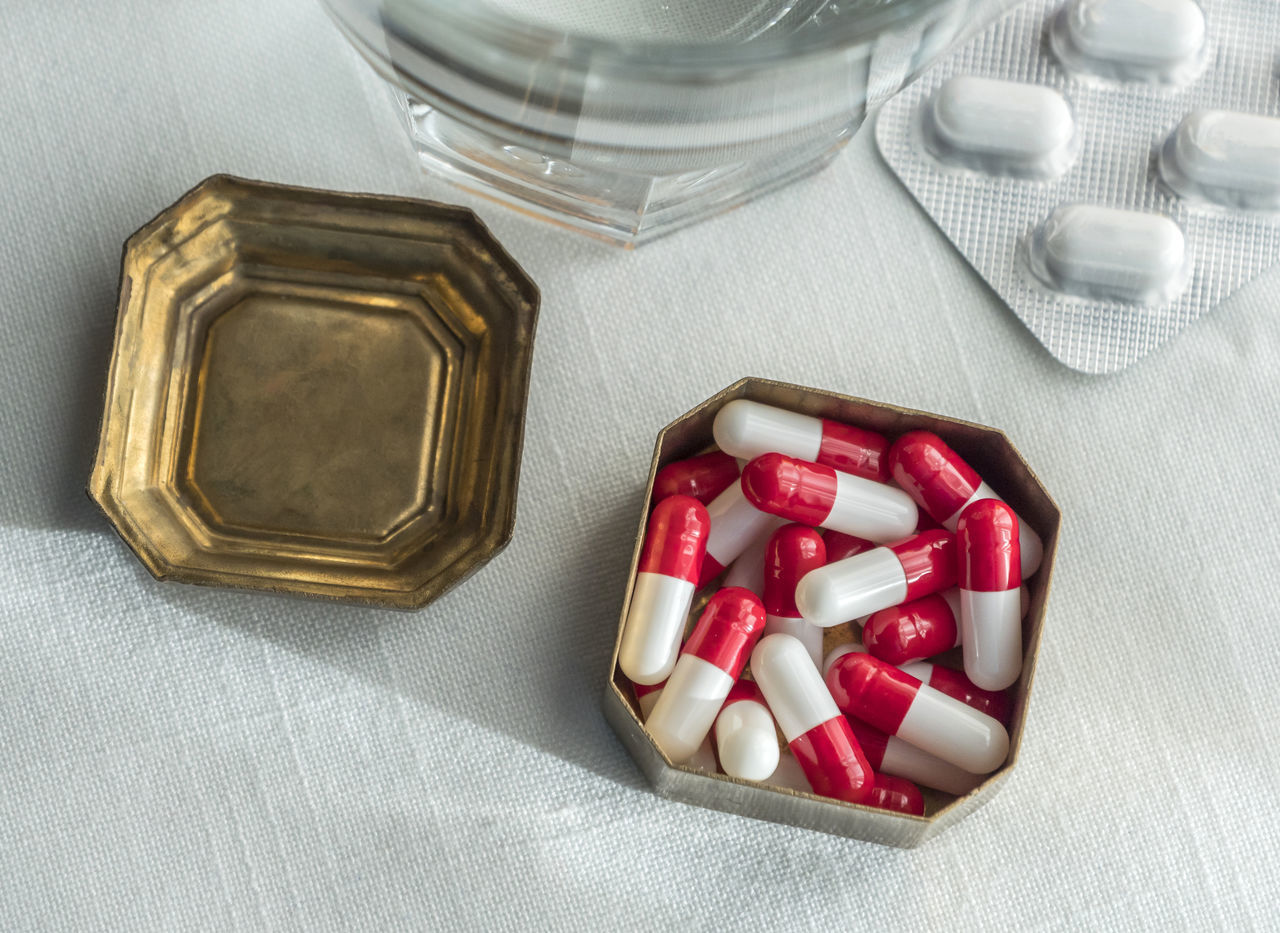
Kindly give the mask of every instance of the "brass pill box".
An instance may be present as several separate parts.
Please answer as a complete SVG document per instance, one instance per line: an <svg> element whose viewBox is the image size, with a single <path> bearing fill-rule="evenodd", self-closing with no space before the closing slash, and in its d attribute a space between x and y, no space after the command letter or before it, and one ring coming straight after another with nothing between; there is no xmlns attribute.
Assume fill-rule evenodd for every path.
<svg viewBox="0 0 1280 933"><path fill-rule="evenodd" d="M674 800L756 818L904 848L915 847L974 812L994 796L1017 763L1047 607L1062 518L1060 510L1032 469L1000 430L947 417L780 382L748 377L735 383L672 422L659 433L655 447L603 702L606 718L657 792ZM809 415L846 422L893 436L918 428L937 433L988 481L1041 536L1045 545L1041 566L1029 581L1030 607L1023 623L1024 658L1021 676L1013 688L1010 755L1003 766L967 795L958 798L925 789L926 811L921 818L704 772L691 765L673 765L646 733L630 683L617 666L617 652L630 603L657 471L668 463L702 453L712 445L712 423L721 406L736 398L746 398ZM845 625L828 630L824 651L854 637ZM694 614L707 597L705 591L694 603Z"/></svg>
<svg viewBox="0 0 1280 933"><path fill-rule="evenodd" d="M206 180L132 236L125 246L116 332L99 441L88 489L127 544L158 579L279 591L405 609L420 608L482 566L508 542L513 531L526 399L539 297L536 287L469 210L405 198L344 194L216 176Z"/></svg>

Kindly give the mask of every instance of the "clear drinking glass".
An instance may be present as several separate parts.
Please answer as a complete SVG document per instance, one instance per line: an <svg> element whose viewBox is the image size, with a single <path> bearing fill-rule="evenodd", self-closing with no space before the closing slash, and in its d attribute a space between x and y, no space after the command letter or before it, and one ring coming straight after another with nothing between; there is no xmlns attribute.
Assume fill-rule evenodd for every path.
<svg viewBox="0 0 1280 933"><path fill-rule="evenodd" d="M1007 0L496 0L322 0L355 47L392 84L423 167L462 186L562 225L631 246L729 208L825 166L861 123L870 107L890 96L961 35L998 12Z"/></svg>

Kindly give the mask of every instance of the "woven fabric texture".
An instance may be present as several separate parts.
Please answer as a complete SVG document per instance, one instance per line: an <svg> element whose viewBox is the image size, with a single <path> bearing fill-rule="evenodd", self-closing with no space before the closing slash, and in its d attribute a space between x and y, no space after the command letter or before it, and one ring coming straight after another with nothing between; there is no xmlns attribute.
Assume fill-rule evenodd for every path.
<svg viewBox="0 0 1280 933"><path fill-rule="evenodd" d="M420 175L386 91L311 0L67 2L9 5L1 38L0 161L7 222L0 231L0 581L0 927L5 930L838 929L1278 929L1274 884L1280 873L1280 568L1275 540L1280 456L1280 277L1263 276L1152 356L1116 377L1088 378L1058 365L933 227L883 165L864 131L829 171L718 219L627 254L554 231ZM744 374L774 377L1001 426L1034 465L1065 511L1064 536L1020 764L1004 790L976 815L916 851L893 850L666 802L653 795L598 711L654 437L662 425ZM120 246L126 236L203 177L219 171L290 183L431 197L473 205L543 289L515 540L489 567L422 613L404 614L154 582L84 497L113 325Z"/></svg>

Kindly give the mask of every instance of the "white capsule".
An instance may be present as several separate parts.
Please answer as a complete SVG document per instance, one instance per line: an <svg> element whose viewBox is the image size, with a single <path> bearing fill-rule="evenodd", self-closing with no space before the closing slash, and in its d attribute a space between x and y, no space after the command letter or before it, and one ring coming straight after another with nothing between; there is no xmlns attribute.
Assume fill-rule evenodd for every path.
<svg viewBox="0 0 1280 933"><path fill-rule="evenodd" d="M732 456L749 460L767 452L778 452L807 461L817 461L822 444L823 426L819 419L745 399L736 399L724 405L717 414L713 424L713 435L717 445Z"/></svg>
<svg viewBox="0 0 1280 933"><path fill-rule="evenodd" d="M766 535L783 522L779 518L756 509L744 496L740 479L726 489L707 506L711 524L699 584L704 585L730 565L761 535Z"/></svg>
<svg viewBox="0 0 1280 933"><path fill-rule="evenodd" d="M1083 296L1149 304L1171 300L1185 288L1191 271L1182 230L1174 221L1162 215L1087 204L1069 204L1056 208L1035 231L1027 254L1031 271L1044 283L1055 290Z"/></svg>
<svg viewBox="0 0 1280 933"><path fill-rule="evenodd" d="M763 635L780 634L789 635L802 643L813 661L815 668L820 670L823 650L824 629L801 618L768 615Z"/></svg>
<svg viewBox="0 0 1280 933"><path fill-rule="evenodd" d="M642 722L648 720L662 695L666 681L655 685L634 685L635 691L640 709ZM706 736L695 753L683 763L687 766L713 773L717 771L714 751L711 747L710 736Z"/></svg>
<svg viewBox="0 0 1280 933"><path fill-rule="evenodd" d="M918 784L959 796L969 793L984 780L984 776L974 774L921 750L915 746L894 736L888 736L880 769L886 773L909 779Z"/></svg>
<svg viewBox="0 0 1280 933"><path fill-rule="evenodd" d="M899 604L907 599L908 583L901 564L888 548L877 548L810 572L797 586L796 601L804 618L815 625L829 627Z"/></svg>
<svg viewBox="0 0 1280 933"><path fill-rule="evenodd" d="M1161 148L1159 155L1159 171L1164 182L1180 196L1210 201L1225 206L1259 210L1280 210L1280 118L1221 110L1199 109L1187 115Z"/></svg>
<svg viewBox="0 0 1280 933"><path fill-rule="evenodd" d="M835 496L828 515L819 523L822 527L879 543L895 541L910 535L918 525L918 507L908 495L897 487L837 471Z"/></svg>
<svg viewBox="0 0 1280 933"><path fill-rule="evenodd" d="M972 76L956 76L944 83L929 100L922 124L925 147L939 160L990 174L1042 179L1060 175L1074 160L1079 147L1074 118L1066 101L1057 91L1044 86Z"/></svg>
<svg viewBox="0 0 1280 933"><path fill-rule="evenodd" d="M765 706L753 699L742 699L727 704L716 718L714 735L721 766L727 775L746 780L764 781L773 774L779 763L779 749L773 717Z"/></svg>
<svg viewBox="0 0 1280 933"><path fill-rule="evenodd" d="M1022 666L1021 592L1021 588L1001 591L983 591L959 590L960 612L960 640L964 647L964 670L969 679L980 688L993 691L1005 689L1017 681Z"/></svg>
<svg viewBox="0 0 1280 933"><path fill-rule="evenodd" d="M676 764L684 763L695 753L706 738L726 697L734 682L734 678L718 667L692 654L682 654L645 724L647 730L658 746Z"/></svg>
<svg viewBox="0 0 1280 933"><path fill-rule="evenodd" d="M659 683L667 679L675 665L695 589L694 583L664 574L641 572L637 575L618 659L619 667L635 684L648 685Z"/></svg>
<svg viewBox="0 0 1280 933"><path fill-rule="evenodd" d="M986 774L1000 766L1007 759L1009 739L1004 726L996 720L929 686L923 684L917 691L895 734L903 741L972 773Z"/></svg>
<svg viewBox="0 0 1280 933"><path fill-rule="evenodd" d="M771 635L761 639L753 651L750 664L752 673L788 743L841 714L802 644L789 636Z"/></svg>
<svg viewBox="0 0 1280 933"><path fill-rule="evenodd" d="M1074 0L1063 7L1050 26L1050 44L1055 54L1068 70L1089 72L1107 78L1171 83L1184 81L1193 76L1203 62L1206 33L1205 14L1193 0Z"/></svg>

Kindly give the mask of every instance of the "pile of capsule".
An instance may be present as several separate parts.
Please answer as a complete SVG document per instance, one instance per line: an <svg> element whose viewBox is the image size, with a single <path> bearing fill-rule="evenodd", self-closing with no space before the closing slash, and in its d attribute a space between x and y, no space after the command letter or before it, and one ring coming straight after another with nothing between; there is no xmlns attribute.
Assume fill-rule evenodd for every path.
<svg viewBox="0 0 1280 933"><path fill-rule="evenodd" d="M619 648L618 665L632 684L647 732L672 762L861 804L923 816L925 799L918 785L959 796L969 792L1008 757L1009 689L1020 677L1025 586L1041 561L1042 541L955 452L933 433L912 430L893 441L869 430L738 399L719 410L712 429L719 450L665 466L655 478L652 510ZM838 644L823 658L825 634L849 631L861 626L861 643ZM963 645L963 673L926 659ZM681 647L695 596L719 581ZM777 731L781 731L791 755L780 755Z"/></svg>

